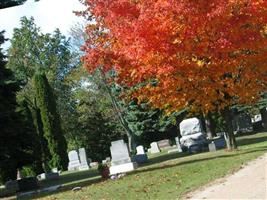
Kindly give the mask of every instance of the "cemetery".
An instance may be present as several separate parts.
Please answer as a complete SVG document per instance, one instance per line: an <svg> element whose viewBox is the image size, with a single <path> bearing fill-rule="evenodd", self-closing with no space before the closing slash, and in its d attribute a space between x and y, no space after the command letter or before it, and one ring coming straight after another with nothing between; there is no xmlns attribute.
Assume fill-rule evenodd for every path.
<svg viewBox="0 0 267 200"><path fill-rule="evenodd" d="M62 172L57 177L49 178L49 176L38 181L38 188L27 190L17 193L18 197L25 199L30 199L34 197L42 198L51 195L61 199L82 199L89 195L95 199L110 198L124 199L127 196L132 199L147 198L145 197L169 198L173 195L180 198L207 181L211 181L227 174L231 171L236 170L245 162L265 153L267 149L267 136L265 132L252 135L238 137L239 151L230 154L222 150L210 150L210 152L204 152L196 154L191 154L188 152L181 152L177 151L168 153L168 148L157 153L146 153L141 146L137 146L138 151L137 155L146 155L147 160L138 164L138 166L132 162L127 148L125 148L125 143L121 140L114 142L113 145L118 145L125 149L122 155L123 149L119 157L117 152L112 152L113 158L109 164L111 173L104 180L96 166L89 169L80 170L79 167L75 170L72 169L68 172ZM112 174L127 174L120 178L112 179ZM138 194L133 191L124 191L125 185L138 191ZM10 187L14 188L13 183L9 183ZM0 190L2 195L5 190ZM76 191L73 189L82 187ZM223 167L219 164L223 162Z"/></svg>
<svg viewBox="0 0 267 200"><path fill-rule="evenodd" d="M0 0L0 7L0 47L0 199L61 199L65 200L104 199L160 199L266 199L267 120L267 1L239 0L179 1L85 0Z"/></svg>

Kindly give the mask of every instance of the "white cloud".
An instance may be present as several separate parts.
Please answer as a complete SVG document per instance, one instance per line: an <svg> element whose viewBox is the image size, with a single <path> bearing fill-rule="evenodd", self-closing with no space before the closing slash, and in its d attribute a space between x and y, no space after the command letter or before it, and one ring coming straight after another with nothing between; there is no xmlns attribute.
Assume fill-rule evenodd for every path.
<svg viewBox="0 0 267 200"><path fill-rule="evenodd" d="M42 0L38 2L34 2L33 0L28 0L24 5L0 10L0 17L1 21L0 24L0 30L5 30L6 32L5 37L10 38L12 37L13 30L15 27L19 27L20 23L20 17L25 16L29 17L33 16L37 25L37 26L41 27L42 32L47 33L53 32L58 27L63 34L67 35L70 28L75 23L83 21L83 17L78 17L72 12L75 11L83 10L84 8L82 4L80 4L78 0Z"/></svg>

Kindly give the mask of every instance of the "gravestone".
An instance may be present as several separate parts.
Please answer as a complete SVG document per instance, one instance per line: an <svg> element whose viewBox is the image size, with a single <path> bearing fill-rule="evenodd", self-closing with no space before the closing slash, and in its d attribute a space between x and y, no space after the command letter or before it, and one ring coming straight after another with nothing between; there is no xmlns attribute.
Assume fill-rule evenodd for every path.
<svg viewBox="0 0 267 200"><path fill-rule="evenodd" d="M97 162L90 162L89 166L90 164L90 168L91 166L93 168L98 166L99 163Z"/></svg>
<svg viewBox="0 0 267 200"><path fill-rule="evenodd" d="M107 160L105 159L106 160L102 160L102 164L107 164Z"/></svg>
<svg viewBox="0 0 267 200"><path fill-rule="evenodd" d="M111 158L110 157L106 157L106 161L109 162L111 162Z"/></svg>
<svg viewBox="0 0 267 200"><path fill-rule="evenodd" d="M213 140L215 144L216 149L221 149L226 147L226 142L224 136L220 136L222 137L214 137Z"/></svg>
<svg viewBox="0 0 267 200"><path fill-rule="evenodd" d="M78 154L76 150L73 150L69 152L68 155L69 160L68 167L68 171L78 170L80 166L80 162Z"/></svg>
<svg viewBox="0 0 267 200"><path fill-rule="evenodd" d="M46 178L46 173L42 173L42 174L37 175L37 179L40 180L45 180Z"/></svg>
<svg viewBox="0 0 267 200"><path fill-rule="evenodd" d="M79 153L80 163L79 170L89 170L89 168L87 156L85 149L86 148L81 148L79 149Z"/></svg>
<svg viewBox="0 0 267 200"><path fill-rule="evenodd" d="M166 149L171 148L171 147L170 143L168 139L164 139L166 140L161 140L157 142L159 149L162 150Z"/></svg>
<svg viewBox="0 0 267 200"><path fill-rule="evenodd" d="M136 149L137 153L134 157L134 161L138 163L139 164L147 162L148 158L146 152L145 154L144 148L141 144L140 146L137 146Z"/></svg>
<svg viewBox="0 0 267 200"><path fill-rule="evenodd" d="M110 175L128 172L133 170L136 169L137 165L137 163L133 162L132 161L129 155L129 151L126 143L122 140L119 140L111 142L111 146L110 148L112 160L111 159Z"/></svg>
<svg viewBox="0 0 267 200"><path fill-rule="evenodd" d="M160 150L158 146L157 142L152 142L150 145L151 149L150 147L150 153L152 154L161 152L160 151Z"/></svg>
<svg viewBox="0 0 267 200"><path fill-rule="evenodd" d="M59 172L58 168L54 168L50 171L55 173Z"/></svg>
<svg viewBox="0 0 267 200"><path fill-rule="evenodd" d="M39 180L54 180L59 178L59 173L57 172L46 172L48 173L43 173L38 175L37 178Z"/></svg>
<svg viewBox="0 0 267 200"><path fill-rule="evenodd" d="M137 155L145 154L144 147L141 145L136 147Z"/></svg>
<svg viewBox="0 0 267 200"><path fill-rule="evenodd" d="M18 184L17 180L10 180L5 183L5 188L8 190L10 190L15 191L13 190L17 191L18 189Z"/></svg>
<svg viewBox="0 0 267 200"><path fill-rule="evenodd" d="M189 151L195 152L202 149L207 143L207 141L205 133L202 126L201 121L197 118L190 118L182 121L179 126L180 126L180 131L182 138L181 136L180 142L182 147L184 147L188 148Z"/></svg>
<svg viewBox="0 0 267 200"><path fill-rule="evenodd" d="M216 147L214 142L212 141L213 142L209 143L208 147L210 152L212 152L216 151Z"/></svg>

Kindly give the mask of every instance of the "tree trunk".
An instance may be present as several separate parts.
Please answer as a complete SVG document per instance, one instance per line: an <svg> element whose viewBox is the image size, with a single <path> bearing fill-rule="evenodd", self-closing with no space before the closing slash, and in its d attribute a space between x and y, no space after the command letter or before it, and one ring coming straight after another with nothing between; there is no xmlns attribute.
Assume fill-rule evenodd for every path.
<svg viewBox="0 0 267 200"><path fill-rule="evenodd" d="M108 85L105 75L103 71L100 71L102 80L103 82L107 92L110 98L112 105L114 113L116 113L117 116L122 126L125 131L128 138L128 147L130 152L132 152L134 148L135 145L134 140L133 134L131 130L129 129L127 121L124 118L122 114L122 112L120 106L117 101L116 97L112 94L111 90Z"/></svg>
<svg viewBox="0 0 267 200"><path fill-rule="evenodd" d="M237 148L237 144L235 138L235 136L233 132L232 120L232 116L231 112L229 108L226 108L223 112L223 116L226 123L226 137L225 137L227 145L228 150L238 149Z"/></svg>
<svg viewBox="0 0 267 200"><path fill-rule="evenodd" d="M130 152L132 152L134 150L134 146L135 142L134 141L134 137L132 135L128 134L127 133L128 141L128 147Z"/></svg>
<svg viewBox="0 0 267 200"><path fill-rule="evenodd" d="M207 137L210 139L216 136L214 123L212 118L211 113L207 113L209 114L205 115L205 125L206 129Z"/></svg>
<svg viewBox="0 0 267 200"><path fill-rule="evenodd" d="M261 116L262 118L262 122L263 130L266 131L267 131L267 112L266 108L262 108L260 111Z"/></svg>

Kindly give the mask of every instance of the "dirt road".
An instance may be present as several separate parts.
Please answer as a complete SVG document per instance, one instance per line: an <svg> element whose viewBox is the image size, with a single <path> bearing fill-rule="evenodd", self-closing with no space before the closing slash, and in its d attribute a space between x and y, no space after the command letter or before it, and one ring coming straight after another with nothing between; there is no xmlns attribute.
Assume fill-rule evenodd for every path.
<svg viewBox="0 0 267 200"><path fill-rule="evenodd" d="M228 177L217 180L209 186L200 190L199 190L187 195L187 199L227 199L231 200L243 199L241 200L248 199L253 199L267 200L267 154L264 155L244 166L243 168L232 175L228 176Z"/></svg>

